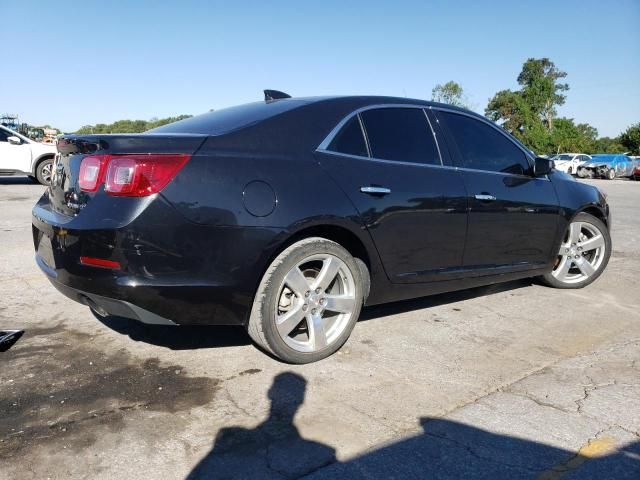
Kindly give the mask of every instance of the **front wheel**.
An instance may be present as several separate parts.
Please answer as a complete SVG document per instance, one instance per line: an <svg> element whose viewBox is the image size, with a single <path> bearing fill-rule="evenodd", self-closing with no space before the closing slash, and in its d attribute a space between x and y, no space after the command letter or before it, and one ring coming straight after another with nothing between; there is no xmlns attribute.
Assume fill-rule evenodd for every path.
<svg viewBox="0 0 640 480"><path fill-rule="evenodd" d="M579 213L569 225L562 242L552 271L542 276L542 280L550 286L557 288L581 288L595 281L603 272L609 260L611 252L611 238L607 227L601 220L587 213Z"/></svg>
<svg viewBox="0 0 640 480"><path fill-rule="evenodd" d="M359 316L363 301L363 274L356 261L341 245L323 238L315 237L298 241L283 251L270 265L263 277L254 300L248 327L249 334L258 345L286 362L300 364L318 361L331 355L346 342Z"/></svg>
<svg viewBox="0 0 640 480"><path fill-rule="evenodd" d="M607 174L607 178L610 180L616 179L615 178L615 170L612 168L608 170Z"/></svg>

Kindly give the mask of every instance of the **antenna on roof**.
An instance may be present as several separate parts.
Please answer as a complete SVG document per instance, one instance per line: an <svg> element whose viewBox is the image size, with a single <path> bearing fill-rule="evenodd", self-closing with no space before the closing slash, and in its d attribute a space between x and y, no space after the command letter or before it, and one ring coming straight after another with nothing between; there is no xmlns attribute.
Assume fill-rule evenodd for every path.
<svg viewBox="0 0 640 480"><path fill-rule="evenodd" d="M283 92L275 90L264 90L265 102L269 102L275 100L282 99L291 98L291 96Z"/></svg>

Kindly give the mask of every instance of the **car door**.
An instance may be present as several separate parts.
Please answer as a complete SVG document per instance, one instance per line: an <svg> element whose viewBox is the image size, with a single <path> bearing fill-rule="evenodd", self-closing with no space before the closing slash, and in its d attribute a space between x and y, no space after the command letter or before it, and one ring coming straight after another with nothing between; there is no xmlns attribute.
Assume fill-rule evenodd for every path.
<svg viewBox="0 0 640 480"><path fill-rule="evenodd" d="M29 144L21 140L21 144L16 145L9 142L7 137L15 136L13 132L0 127L0 171L6 171L11 172L15 171L28 172L30 171L31 152Z"/></svg>
<svg viewBox="0 0 640 480"><path fill-rule="evenodd" d="M460 168L468 194L469 208L468 231L463 263L466 269L483 275L498 271L538 268L551 260L553 246L557 237L560 211L559 204L553 185L547 177L532 177L531 162L527 153L501 129L480 118L455 111L440 110L436 112L439 122L445 126L447 139L456 165Z"/></svg>
<svg viewBox="0 0 640 480"><path fill-rule="evenodd" d="M580 162L580 158L582 158L578 155L573 155L570 163L571 165L571 174L575 174L575 173Z"/></svg>
<svg viewBox="0 0 640 480"><path fill-rule="evenodd" d="M443 165L434 132L423 108L414 107L383 107L368 109L353 115L323 142L316 154L320 164L339 185L352 202L359 213L377 248L389 279L396 283L416 283L455 275L455 270L461 266L466 233L467 205L466 193L461 174L449 165Z"/></svg>

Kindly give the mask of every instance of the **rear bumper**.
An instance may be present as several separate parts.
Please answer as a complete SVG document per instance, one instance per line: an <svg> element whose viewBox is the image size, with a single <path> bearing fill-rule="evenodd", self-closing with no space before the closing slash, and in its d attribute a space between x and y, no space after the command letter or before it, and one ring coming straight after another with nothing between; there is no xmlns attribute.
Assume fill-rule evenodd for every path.
<svg viewBox="0 0 640 480"><path fill-rule="evenodd" d="M87 224L87 218L65 218L63 223L52 217L46 206L35 205L32 217L36 262L55 287L66 296L97 311L156 324L205 325L243 325L247 323L257 285L282 232L278 229L241 227L215 227L195 224L186 220L159 196L152 202L130 223L119 228L100 229ZM120 269L101 268L80 264L81 255L119 262ZM100 226L105 223L97 219Z"/></svg>
<svg viewBox="0 0 640 480"><path fill-rule="evenodd" d="M127 318L139 321L146 324L161 325L177 325L177 323L169 319L160 316L126 301L110 298L69 287L58 282L50 276L50 270L40 257L36 257L36 261L41 268L49 277L50 282L56 289L67 297L77 302L88 306L101 316L115 316Z"/></svg>

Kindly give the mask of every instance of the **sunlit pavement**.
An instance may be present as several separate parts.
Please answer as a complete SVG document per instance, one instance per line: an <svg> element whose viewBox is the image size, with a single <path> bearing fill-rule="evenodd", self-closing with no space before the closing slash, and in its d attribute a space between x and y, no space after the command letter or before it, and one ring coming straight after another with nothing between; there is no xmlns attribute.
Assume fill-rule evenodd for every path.
<svg viewBox="0 0 640 480"><path fill-rule="evenodd" d="M98 320L84 307L70 301L55 291L34 264L29 210L44 188L21 178L0 178L0 328L23 328L27 331L14 347L0 355L0 478L277 478L534 478L640 478L640 283L636 277L640 267L640 181L591 181L607 191L613 210L613 255L606 273L593 285L578 291L554 290L526 281L366 309L349 342L337 355L319 363L303 366L285 365L256 350L241 328L186 329L146 327L120 319Z"/></svg>

